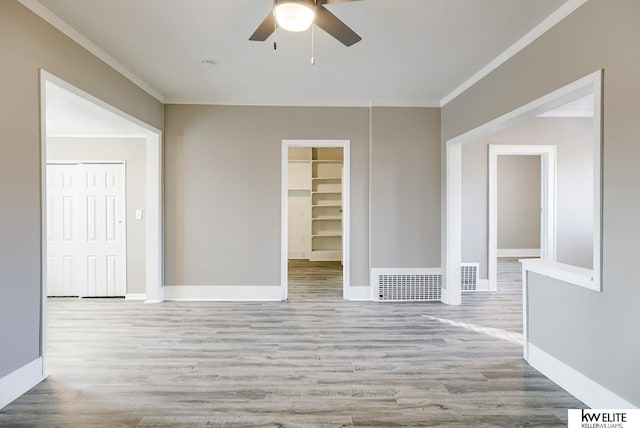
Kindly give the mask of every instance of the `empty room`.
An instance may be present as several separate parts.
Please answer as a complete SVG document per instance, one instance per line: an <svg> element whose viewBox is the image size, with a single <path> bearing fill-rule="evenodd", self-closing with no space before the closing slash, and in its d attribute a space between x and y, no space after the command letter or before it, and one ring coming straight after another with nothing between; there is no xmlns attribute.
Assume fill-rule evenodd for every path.
<svg viewBox="0 0 640 428"><path fill-rule="evenodd" d="M640 426L640 343L638 339L640 288L632 268L640 251L638 137L640 2L631 0L137 0L0 0L1 90L0 121L0 427L356 427L429 426L574 427L587 415L630 427Z"/></svg>

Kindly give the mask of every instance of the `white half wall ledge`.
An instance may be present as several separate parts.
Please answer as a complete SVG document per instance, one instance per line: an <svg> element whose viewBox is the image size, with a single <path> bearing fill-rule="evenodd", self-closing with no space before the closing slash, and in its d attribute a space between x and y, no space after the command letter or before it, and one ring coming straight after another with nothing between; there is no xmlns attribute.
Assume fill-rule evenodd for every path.
<svg viewBox="0 0 640 428"><path fill-rule="evenodd" d="M598 409L634 409L639 407L640 403L632 403L624 399L570 366L561 361L530 342L528 344L529 354L527 360L530 365L551 380L591 408Z"/></svg>
<svg viewBox="0 0 640 428"><path fill-rule="evenodd" d="M200 286L188 285L173 285L164 287L164 300L169 301L282 301L282 290L280 285L258 286L252 286L240 285L236 286L212 285L204 285Z"/></svg>
<svg viewBox="0 0 640 428"><path fill-rule="evenodd" d="M48 377L43 371L43 359L40 357L25 365L0 379L0 409L5 407Z"/></svg>
<svg viewBox="0 0 640 428"><path fill-rule="evenodd" d="M527 271L534 273L573 285L580 286L596 292L602 292L593 270L578 267L548 260L538 259L521 259L522 267L525 276Z"/></svg>
<svg viewBox="0 0 640 428"><path fill-rule="evenodd" d="M535 249L497 249L497 257L540 257L541 253L540 247Z"/></svg>

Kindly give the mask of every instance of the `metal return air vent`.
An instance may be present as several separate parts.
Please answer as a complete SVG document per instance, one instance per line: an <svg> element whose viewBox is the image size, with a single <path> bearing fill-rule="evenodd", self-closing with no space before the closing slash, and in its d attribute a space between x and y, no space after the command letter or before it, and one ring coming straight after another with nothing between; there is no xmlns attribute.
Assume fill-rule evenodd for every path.
<svg viewBox="0 0 640 428"><path fill-rule="evenodd" d="M462 263L461 266L461 291L473 291L477 290L478 277L479 273L479 263Z"/></svg>
<svg viewBox="0 0 640 428"><path fill-rule="evenodd" d="M378 297L379 301L439 301L441 298L442 274L382 274L378 276Z"/></svg>

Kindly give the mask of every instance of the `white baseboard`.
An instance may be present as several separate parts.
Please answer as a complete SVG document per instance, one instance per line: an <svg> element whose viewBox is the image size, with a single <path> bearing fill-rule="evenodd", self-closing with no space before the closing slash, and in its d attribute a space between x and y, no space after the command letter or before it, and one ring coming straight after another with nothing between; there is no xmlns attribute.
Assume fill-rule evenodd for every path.
<svg viewBox="0 0 640 428"><path fill-rule="evenodd" d="M280 286L196 286L183 285L185 286L164 286L164 299L178 301L282 301L282 290Z"/></svg>
<svg viewBox="0 0 640 428"><path fill-rule="evenodd" d="M371 286L349 286L348 289L348 295L347 300L352 301L371 301Z"/></svg>
<svg viewBox="0 0 640 428"><path fill-rule="evenodd" d="M632 404L596 382L532 344L528 342L528 361L530 365L571 394L591 408L596 409L632 409L637 408L640 403Z"/></svg>
<svg viewBox="0 0 640 428"><path fill-rule="evenodd" d="M476 291L489 291L489 280L487 279L478 279L476 286Z"/></svg>
<svg viewBox="0 0 640 428"><path fill-rule="evenodd" d="M129 300L144 301L148 298L147 297L146 293L129 293L125 295L125 300Z"/></svg>
<svg viewBox="0 0 640 428"><path fill-rule="evenodd" d="M43 374L43 359L40 357L16 370L0 379L0 410L44 380L47 376Z"/></svg>
<svg viewBox="0 0 640 428"><path fill-rule="evenodd" d="M541 257L541 251L538 247L538 249L497 249L497 257Z"/></svg>

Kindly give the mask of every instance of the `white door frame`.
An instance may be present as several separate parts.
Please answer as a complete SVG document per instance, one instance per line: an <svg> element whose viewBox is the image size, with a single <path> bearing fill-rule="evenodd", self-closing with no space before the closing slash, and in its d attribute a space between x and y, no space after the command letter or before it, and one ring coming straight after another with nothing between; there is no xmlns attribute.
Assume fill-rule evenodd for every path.
<svg viewBox="0 0 640 428"><path fill-rule="evenodd" d="M342 222L343 231L342 242L343 284L343 299L349 299L350 245L350 140L302 140L282 139L281 166L281 280L282 300L286 300L288 296L288 173L289 147L328 148L342 148L343 152L342 209L343 209Z"/></svg>
<svg viewBox="0 0 640 428"><path fill-rule="evenodd" d="M489 200L488 271L489 291L497 290L498 226L498 156L507 155L541 155L541 235L540 240L541 258L552 261L556 261L556 173L557 169L556 158L556 145L508 145L490 144L489 149Z"/></svg>
<svg viewBox="0 0 640 428"><path fill-rule="evenodd" d="M445 247L442 253L444 272L442 302L453 305L461 305L461 297L460 271L462 246L461 204L462 196L461 180L462 174L462 145L479 139L518 123L524 119L531 118L592 93L594 94L594 119L598 132L594 144L600 145L601 133L602 69L595 72L499 117L446 141L445 146L445 197L443 227L443 242ZM601 290L601 232L602 228L601 217L601 152L595 149L594 154L594 265L592 279L594 289Z"/></svg>
<svg viewBox="0 0 640 428"><path fill-rule="evenodd" d="M40 351L43 363L43 374L45 373L46 353L46 307L47 302L46 265L47 245L46 212L47 208L46 181L46 144L47 138L46 115L46 83L50 82L76 95L90 103L117 115L135 125L140 129L140 137L146 138L145 212L145 261L146 279L145 284L146 302L163 302L163 249L162 174L162 131L112 106L50 73L40 68L40 112L41 124L40 128L41 152L40 160L41 182L41 276Z"/></svg>

